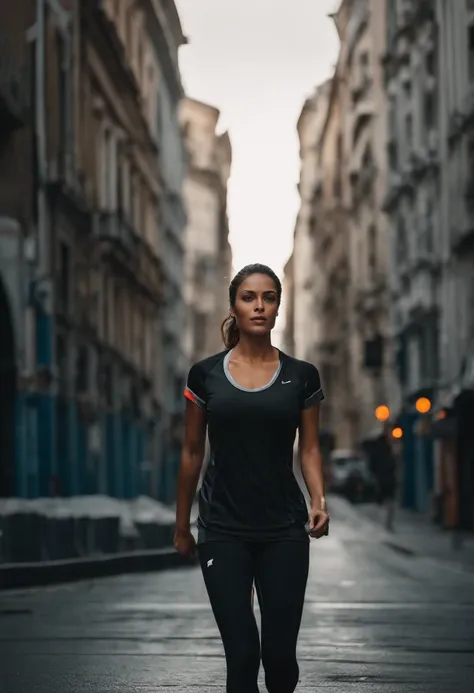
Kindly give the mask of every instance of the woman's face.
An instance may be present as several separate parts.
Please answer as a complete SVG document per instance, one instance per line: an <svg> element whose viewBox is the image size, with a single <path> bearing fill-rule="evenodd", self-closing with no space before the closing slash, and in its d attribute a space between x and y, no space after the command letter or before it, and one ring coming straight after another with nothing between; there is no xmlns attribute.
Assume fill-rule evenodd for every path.
<svg viewBox="0 0 474 693"><path fill-rule="evenodd" d="M236 300L232 312L236 319L241 333L246 333L253 336L262 336L267 334L273 329L278 312L278 298L276 288L272 279L264 274L252 274L240 284L237 290Z"/></svg>

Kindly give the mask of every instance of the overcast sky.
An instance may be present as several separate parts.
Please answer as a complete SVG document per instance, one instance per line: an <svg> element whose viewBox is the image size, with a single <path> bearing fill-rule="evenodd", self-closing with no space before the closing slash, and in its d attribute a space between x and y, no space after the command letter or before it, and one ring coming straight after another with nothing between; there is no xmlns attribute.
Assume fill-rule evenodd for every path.
<svg viewBox="0 0 474 693"><path fill-rule="evenodd" d="M284 265L291 252L294 225L299 203L296 187L299 176L299 159L296 123L305 99L319 83L331 76L337 57L338 41L333 22L327 15L340 3L336 0L176 0L188 45L181 49L180 58L184 86L188 95L216 106L221 112L221 129L228 129L233 147L233 163L229 193L230 234L235 270L250 262L263 262L271 266L281 277Z"/></svg>

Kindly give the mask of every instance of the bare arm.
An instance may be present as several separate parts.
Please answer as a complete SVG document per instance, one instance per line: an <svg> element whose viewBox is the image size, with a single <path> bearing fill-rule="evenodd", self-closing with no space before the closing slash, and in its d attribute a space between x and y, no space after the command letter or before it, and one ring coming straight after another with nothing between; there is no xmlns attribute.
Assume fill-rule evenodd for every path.
<svg viewBox="0 0 474 693"><path fill-rule="evenodd" d="M299 434L299 443L302 474L311 499L310 522L310 529L314 530L313 536L321 536L327 532L327 525L328 517L326 511L323 468L319 442L319 403L309 408L302 410L301 415Z"/></svg>
<svg viewBox="0 0 474 693"><path fill-rule="evenodd" d="M324 499L324 486L322 460L319 442L319 403L310 408L302 410L300 423L299 440L301 466L303 477L311 499L311 506L320 509L326 509L323 507Z"/></svg>
<svg viewBox="0 0 474 693"><path fill-rule="evenodd" d="M176 529L177 533L187 533L190 529L190 514L204 458L206 427L206 415L204 409L186 399L185 424L185 433L177 486Z"/></svg>

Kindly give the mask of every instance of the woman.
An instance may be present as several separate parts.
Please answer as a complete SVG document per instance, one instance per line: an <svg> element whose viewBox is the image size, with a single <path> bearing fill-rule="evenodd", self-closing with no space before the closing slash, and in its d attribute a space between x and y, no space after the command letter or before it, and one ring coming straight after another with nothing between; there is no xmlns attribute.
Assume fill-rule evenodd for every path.
<svg viewBox="0 0 474 693"><path fill-rule="evenodd" d="M325 507L321 458L318 439L319 403L323 398L318 371L313 365L290 357L272 346L270 335L277 316L281 298L281 284L274 272L263 264L246 266L236 275L229 288L230 314L221 327L226 350L194 364L190 370L185 391L186 401L185 438L178 481L175 547L184 556L194 556L197 547L190 529L190 512L202 466L207 426L211 453L199 498L198 541L199 557L206 587L225 651L227 667L227 693L258 693L257 681L261 655L268 693L293 693L298 683L299 672L296 651L309 566L309 536L317 538L327 534L329 518ZM311 500L309 516L305 500L292 471L294 440L298 427L302 472ZM261 612L261 648L251 598L254 583Z"/></svg>

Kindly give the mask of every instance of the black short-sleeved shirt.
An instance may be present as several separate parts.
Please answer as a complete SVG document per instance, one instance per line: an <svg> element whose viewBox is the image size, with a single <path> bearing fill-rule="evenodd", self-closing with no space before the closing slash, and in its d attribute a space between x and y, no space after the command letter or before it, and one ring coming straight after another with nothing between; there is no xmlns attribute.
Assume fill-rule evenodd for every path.
<svg viewBox="0 0 474 693"><path fill-rule="evenodd" d="M302 409L311 407L323 399L319 373L314 365L291 357L280 351L279 365L271 381L264 387L252 390L245 389L232 380L228 367L231 351L227 350L194 364L189 371L185 396L206 411L210 451L210 458L199 496L199 542L229 538L261 541L285 537L308 539L305 527L308 518L306 502L293 473L293 454L295 437Z"/></svg>

